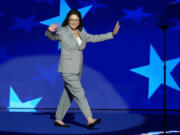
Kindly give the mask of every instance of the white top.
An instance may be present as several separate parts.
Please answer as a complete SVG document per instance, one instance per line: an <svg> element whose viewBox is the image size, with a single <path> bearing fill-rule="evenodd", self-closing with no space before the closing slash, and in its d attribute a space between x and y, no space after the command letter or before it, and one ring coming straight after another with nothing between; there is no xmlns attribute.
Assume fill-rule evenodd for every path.
<svg viewBox="0 0 180 135"><path fill-rule="evenodd" d="M81 46L82 40L81 41L80 37L76 37L77 41L78 41L78 45Z"/></svg>

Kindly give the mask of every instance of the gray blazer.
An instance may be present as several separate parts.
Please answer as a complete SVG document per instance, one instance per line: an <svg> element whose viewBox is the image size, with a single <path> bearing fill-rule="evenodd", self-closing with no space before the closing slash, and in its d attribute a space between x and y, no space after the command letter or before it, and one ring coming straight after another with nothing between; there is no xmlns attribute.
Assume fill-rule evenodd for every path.
<svg viewBox="0 0 180 135"><path fill-rule="evenodd" d="M81 46L79 46L77 41L72 32L72 30L69 25L68 25L64 27L60 27L55 33L51 32L47 29L45 33L46 36L51 40L58 40L60 41L61 49L61 55L59 61L58 69L57 72L68 73L73 73L75 74L80 73L82 72L83 62L83 50L85 49L87 41L88 42L98 42L110 39L113 39L112 31L105 34L93 35L86 32L84 30L80 31L78 30L79 35L82 41L82 42Z"/></svg>

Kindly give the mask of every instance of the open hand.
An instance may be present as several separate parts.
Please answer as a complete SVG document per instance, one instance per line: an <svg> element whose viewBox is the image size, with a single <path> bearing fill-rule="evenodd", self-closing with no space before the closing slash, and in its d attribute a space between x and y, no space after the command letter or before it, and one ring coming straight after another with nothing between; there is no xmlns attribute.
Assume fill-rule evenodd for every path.
<svg viewBox="0 0 180 135"><path fill-rule="evenodd" d="M58 25L56 24L52 24L48 27L49 31L53 32L57 31L58 27Z"/></svg>
<svg viewBox="0 0 180 135"><path fill-rule="evenodd" d="M113 35L116 35L118 32L120 27L119 22L118 20L116 24L116 25L113 31Z"/></svg>

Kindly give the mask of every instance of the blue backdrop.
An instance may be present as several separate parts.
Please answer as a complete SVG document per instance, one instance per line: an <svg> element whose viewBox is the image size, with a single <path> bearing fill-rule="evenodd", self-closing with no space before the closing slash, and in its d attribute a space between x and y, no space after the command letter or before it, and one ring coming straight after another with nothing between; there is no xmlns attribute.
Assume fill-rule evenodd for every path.
<svg viewBox="0 0 180 135"><path fill-rule="evenodd" d="M112 31L117 21L120 21L121 28L113 40L109 40L97 43L88 43L84 53L84 68L82 78L82 84L84 88L86 97L88 98L89 103L92 108L109 109L163 109L163 32L157 25L158 20L169 3L180 3L180 0L107 0L27 0L8 0L0 2L0 55L0 107L6 107L13 111L11 108L31 108L35 110L34 108L56 108L65 85L60 75L57 71L57 65L59 61L60 50L58 42L48 40L44 33L48 26L55 22L61 23L70 9L77 9L82 13L84 28L88 33L95 34L100 34ZM180 28L180 20L174 20L177 25L168 30L167 35L167 109L180 109L180 63L180 40L179 36ZM78 108L77 104L73 100L72 108Z"/></svg>

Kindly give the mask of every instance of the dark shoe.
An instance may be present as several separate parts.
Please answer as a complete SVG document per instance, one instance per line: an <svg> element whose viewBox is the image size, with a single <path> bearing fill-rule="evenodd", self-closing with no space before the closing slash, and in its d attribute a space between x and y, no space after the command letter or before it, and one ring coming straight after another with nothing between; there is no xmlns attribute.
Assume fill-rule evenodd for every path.
<svg viewBox="0 0 180 135"><path fill-rule="evenodd" d="M101 122L101 118L96 119L98 120L94 120L96 121L90 124L88 124L88 129L91 129L92 128L97 124Z"/></svg>
<svg viewBox="0 0 180 135"><path fill-rule="evenodd" d="M68 124L64 124L62 125L57 122L54 122L54 126L66 127L70 127Z"/></svg>

